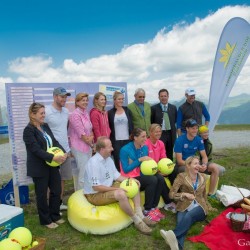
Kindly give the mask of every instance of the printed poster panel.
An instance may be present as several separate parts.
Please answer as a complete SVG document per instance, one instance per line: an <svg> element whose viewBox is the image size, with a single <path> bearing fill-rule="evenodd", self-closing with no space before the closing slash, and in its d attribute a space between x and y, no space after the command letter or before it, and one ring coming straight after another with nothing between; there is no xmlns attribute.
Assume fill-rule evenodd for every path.
<svg viewBox="0 0 250 250"><path fill-rule="evenodd" d="M59 87L63 87L72 94L67 99L66 107L70 113L75 109L75 96L81 92L85 92L89 94L89 102L88 111L93 107L93 97L96 92L103 92L107 97L107 109L113 108L113 100L112 96L114 91L119 91L123 93L125 98L125 105L127 105L127 84L124 82L84 82L82 83L5 83L6 93L6 99L8 115L9 138L11 149L13 176L13 183L18 186L32 184L32 179L26 176L26 151L23 139L23 131L25 127L29 122L28 113L29 106L34 102L38 102L49 106L53 101L53 89Z"/></svg>

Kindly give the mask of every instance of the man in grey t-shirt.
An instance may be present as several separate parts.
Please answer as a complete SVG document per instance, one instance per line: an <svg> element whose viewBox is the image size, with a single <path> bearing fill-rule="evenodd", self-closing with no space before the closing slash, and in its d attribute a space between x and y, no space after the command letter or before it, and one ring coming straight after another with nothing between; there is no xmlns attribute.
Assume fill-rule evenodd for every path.
<svg viewBox="0 0 250 250"><path fill-rule="evenodd" d="M55 137L58 141L63 147L68 155L68 157L65 162L61 165L60 169L61 177L61 188L62 186L61 200L63 199L65 180L72 180L72 172L70 154L70 148L69 146L67 130L69 113L68 109L65 107L67 96L72 95L63 88L59 87L54 89L53 94L53 98L54 100L52 104L46 107L46 114L45 121L51 129ZM61 203L60 210L67 210L67 206Z"/></svg>

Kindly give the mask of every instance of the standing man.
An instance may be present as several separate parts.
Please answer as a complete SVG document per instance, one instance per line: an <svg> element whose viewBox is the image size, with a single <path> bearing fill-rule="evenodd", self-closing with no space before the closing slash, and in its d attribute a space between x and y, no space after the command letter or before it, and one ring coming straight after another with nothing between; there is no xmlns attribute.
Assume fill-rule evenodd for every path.
<svg viewBox="0 0 250 250"><path fill-rule="evenodd" d="M179 136L183 133L185 133L186 132L185 127L186 121L189 119L193 119L197 121L198 125L202 125L202 114L205 118L205 125L208 126L209 124L210 118L210 114L209 114L207 109L204 104L204 103L195 100L195 98L196 92L194 88L189 88L185 90L186 102L179 107L177 114L177 132Z"/></svg>
<svg viewBox="0 0 250 250"><path fill-rule="evenodd" d="M210 180L209 192L208 193L209 195L213 195L216 189L216 185L218 181L219 173L219 167L215 164L208 164L208 160L205 149L203 139L198 135L198 123L193 119L189 119L186 123L186 133L178 137L175 143L174 150L176 157L176 169L177 173L184 172L185 170L185 161L188 157L196 155L199 151L201 158L201 164L199 168L199 172L202 172L211 175Z"/></svg>
<svg viewBox="0 0 250 250"><path fill-rule="evenodd" d="M161 125L162 130L162 134L160 139L164 142L165 147L167 156L169 159L173 160L173 149L176 138L176 128L177 110L176 106L169 103L168 104L169 97L169 93L167 89L161 89L158 94L158 97L160 101L161 102L151 107L151 124L156 123L160 125Z"/></svg>
<svg viewBox="0 0 250 250"><path fill-rule="evenodd" d="M45 121L51 129L55 137L62 146L68 155L68 157L64 163L60 166L61 182L61 190L62 188L61 197L61 203L60 210L67 210L67 206L62 203L63 196L64 192L65 180L72 180L72 172L70 154L70 149L68 140L67 129L68 123L69 113L68 109L64 107L66 102L67 96L72 95L63 88L59 87L54 89L53 94L53 98L54 100L52 104L46 107L46 112Z"/></svg>
<svg viewBox="0 0 250 250"><path fill-rule="evenodd" d="M141 232L145 234L149 234L153 231L146 225L154 225L156 224L142 214L142 210L140 204L140 192L133 198L134 208L132 208L130 204L127 196L125 190L119 187L121 182L127 178L121 175L117 170L113 161L110 156L113 149L112 144L109 138L104 136L102 136L97 139L96 148L96 154L90 158L86 166L86 170L84 174L84 193L87 200L92 204L96 206L102 206L118 202L120 207L133 221L136 228ZM139 186L141 185L138 180L134 179ZM118 181L118 183L114 183L114 181Z"/></svg>
<svg viewBox="0 0 250 250"><path fill-rule="evenodd" d="M135 129L136 128L140 128L146 131L148 137L149 135L149 128L151 124L151 108L149 103L145 102L145 93L144 89L140 88L137 88L134 95L135 99L134 102L130 103L128 106L132 114L132 121Z"/></svg>

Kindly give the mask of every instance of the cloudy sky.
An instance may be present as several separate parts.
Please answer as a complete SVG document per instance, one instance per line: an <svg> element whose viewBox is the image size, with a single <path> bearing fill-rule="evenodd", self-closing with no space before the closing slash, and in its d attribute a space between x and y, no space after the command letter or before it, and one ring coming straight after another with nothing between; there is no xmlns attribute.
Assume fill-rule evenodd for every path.
<svg viewBox="0 0 250 250"><path fill-rule="evenodd" d="M171 100L178 100L182 98L187 87L192 86L196 88L199 95L208 98L214 59L219 39L224 26L232 18L238 16L243 18L250 22L250 6L247 1L205 0L125 0L121 1L117 0L60 0L9 0L0 2L0 96L4 94L5 82L100 82L125 81L128 85L129 102L133 100L133 95L136 88L140 87L145 88L148 102L157 100L157 93L160 88L167 88L170 92ZM250 62L249 57L231 93L232 96L250 92L249 84L250 80ZM0 98L0 105L5 104L5 98Z"/></svg>

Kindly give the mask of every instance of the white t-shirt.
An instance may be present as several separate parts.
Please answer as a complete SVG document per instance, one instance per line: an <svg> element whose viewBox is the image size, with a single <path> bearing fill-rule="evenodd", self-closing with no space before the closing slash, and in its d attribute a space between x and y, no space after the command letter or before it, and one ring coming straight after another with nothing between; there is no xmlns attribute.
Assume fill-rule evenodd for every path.
<svg viewBox="0 0 250 250"><path fill-rule="evenodd" d="M84 176L84 194L90 194L97 193L97 191L93 190L92 186L97 186L102 185L110 187L113 183L120 175L116 168L113 160L109 157L105 159L98 153L95 154L95 155L88 160L85 171Z"/></svg>
<svg viewBox="0 0 250 250"><path fill-rule="evenodd" d="M128 120L126 115L124 111L122 114L115 114L114 120L115 138L117 140L128 140L129 138Z"/></svg>
<svg viewBox="0 0 250 250"><path fill-rule="evenodd" d="M62 111L59 111L56 109L51 105L47 106L46 105L45 114L45 122L48 123L49 126L52 131L54 136L56 139L62 146L67 153L70 151L70 147L69 146L67 129L69 114L69 110L64 107L62 107Z"/></svg>

